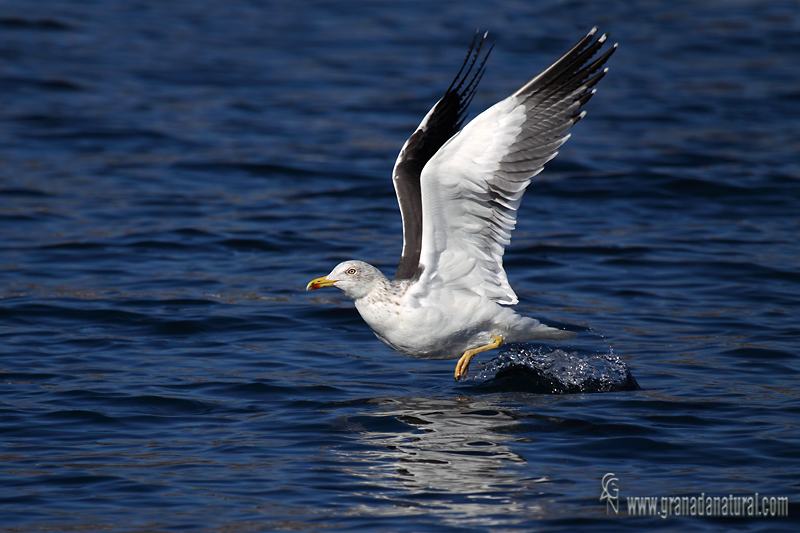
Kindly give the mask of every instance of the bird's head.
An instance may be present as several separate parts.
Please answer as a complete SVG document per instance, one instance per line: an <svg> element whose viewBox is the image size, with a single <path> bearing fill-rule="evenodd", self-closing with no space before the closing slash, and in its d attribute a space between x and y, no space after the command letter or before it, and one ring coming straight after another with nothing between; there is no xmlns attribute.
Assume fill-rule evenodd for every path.
<svg viewBox="0 0 800 533"><path fill-rule="evenodd" d="M332 286L339 289L355 301L369 294L381 283L386 281L385 277L378 269L367 263L360 261L351 260L340 263L326 276L312 280L306 286L306 291Z"/></svg>

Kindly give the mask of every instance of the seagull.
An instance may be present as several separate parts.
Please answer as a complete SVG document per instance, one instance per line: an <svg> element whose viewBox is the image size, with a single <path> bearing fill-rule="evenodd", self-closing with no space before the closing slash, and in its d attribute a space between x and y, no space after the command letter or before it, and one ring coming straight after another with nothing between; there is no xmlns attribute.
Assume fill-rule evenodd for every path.
<svg viewBox="0 0 800 533"><path fill-rule="evenodd" d="M393 169L393 181L401 213L404 239L399 265L392 281L369 263L353 260L340 263L327 275L308 282L306 291L335 286L354 301L357 311L381 341L400 354L421 359L459 359L454 374L457 381L467 375L471 359L477 354L510 343L537 340L569 340L577 334L548 326L536 319L520 315L508 307L519 302L501 263L525 189L571 135L565 133L586 114L579 109L596 93L595 86L609 70L603 66L616 49L616 44L594 60L608 38L605 33L597 39L595 27L563 56L508 97L488 109L464 126L467 108L484 73L491 47L482 55L488 34L475 34L462 67L443 96L432 108L402 148Z"/></svg>

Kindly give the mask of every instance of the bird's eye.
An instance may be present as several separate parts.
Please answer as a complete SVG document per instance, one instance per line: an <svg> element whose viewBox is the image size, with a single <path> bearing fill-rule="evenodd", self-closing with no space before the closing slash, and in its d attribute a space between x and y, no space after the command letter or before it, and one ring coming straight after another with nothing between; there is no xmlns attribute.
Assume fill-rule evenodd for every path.
<svg viewBox="0 0 800 533"><path fill-rule="evenodd" d="M356 269L354 268L349 268L346 273L350 275L352 275L356 273Z"/></svg>

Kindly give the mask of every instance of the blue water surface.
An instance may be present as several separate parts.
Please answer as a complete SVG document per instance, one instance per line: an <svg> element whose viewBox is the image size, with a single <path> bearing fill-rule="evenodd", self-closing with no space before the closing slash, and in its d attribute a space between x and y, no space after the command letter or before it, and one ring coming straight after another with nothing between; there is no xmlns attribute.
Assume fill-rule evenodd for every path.
<svg viewBox="0 0 800 533"><path fill-rule="evenodd" d="M800 513L800 7L792 0L560 1L364 2L36 0L0 4L0 531L543 531L592 530L797 531ZM597 24L621 45L574 135L527 192L504 264L524 314L580 333L572 345L529 344L479 355L466 382L453 381L454 362L403 358L380 343L339 291L304 292L305 284L347 258L365 259L392 275L400 254L402 228L389 173L401 145L454 77L477 27L497 41L470 116L512 93ZM629 517L627 496L754 495L789 497L789 518ZM508 368L524 355L566 372L582 361L620 358L642 389L550 393L526 388L532 376ZM614 473L620 497L619 516L599 499L604 474Z"/></svg>

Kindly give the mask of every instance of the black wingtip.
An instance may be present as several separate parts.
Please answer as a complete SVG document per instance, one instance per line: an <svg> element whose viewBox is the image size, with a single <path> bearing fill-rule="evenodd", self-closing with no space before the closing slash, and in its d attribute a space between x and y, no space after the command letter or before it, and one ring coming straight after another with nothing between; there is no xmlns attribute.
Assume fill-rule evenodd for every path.
<svg viewBox="0 0 800 533"><path fill-rule="evenodd" d="M618 49L616 44L609 49L593 62L592 58L602 48L608 39L609 34L605 33L595 40L598 29L596 26L566 53L541 73L518 90L513 96L524 96L529 97L555 82L557 86L570 85L577 81L581 83L602 67L607 60Z"/></svg>

